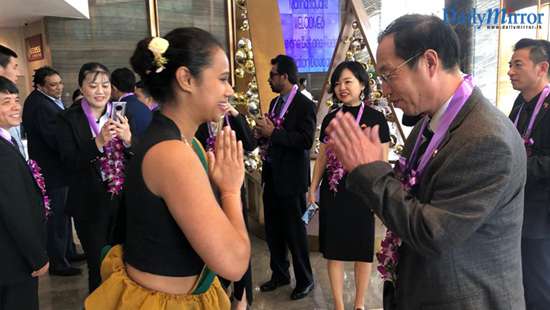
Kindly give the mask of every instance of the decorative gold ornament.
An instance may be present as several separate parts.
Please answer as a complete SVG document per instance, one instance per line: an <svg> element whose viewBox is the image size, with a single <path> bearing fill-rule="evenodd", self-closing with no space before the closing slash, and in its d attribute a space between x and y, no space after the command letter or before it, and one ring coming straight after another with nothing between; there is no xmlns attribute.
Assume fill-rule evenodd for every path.
<svg viewBox="0 0 550 310"><path fill-rule="evenodd" d="M246 63L247 59L247 54L245 50L241 48L239 48L236 52L235 56L235 60L239 65L243 65Z"/></svg>
<svg viewBox="0 0 550 310"><path fill-rule="evenodd" d="M239 39L237 43L237 47L240 49L244 49L245 52L250 50L252 49L252 45L251 41L247 38L243 37L244 38Z"/></svg>
<svg viewBox="0 0 550 310"><path fill-rule="evenodd" d="M242 9L244 9L242 10L246 9L246 0L238 0L236 1L238 6Z"/></svg>
<svg viewBox="0 0 550 310"><path fill-rule="evenodd" d="M251 60L255 59L254 58L254 54L252 50L251 49L247 51L247 58Z"/></svg>
<svg viewBox="0 0 550 310"><path fill-rule="evenodd" d="M248 31L249 29L249 24L248 19L244 19L246 20L243 20L242 24L239 29L244 32Z"/></svg>
<svg viewBox="0 0 550 310"><path fill-rule="evenodd" d="M239 67L235 69L235 76L240 79L244 78L245 74L245 73L244 69Z"/></svg>
<svg viewBox="0 0 550 310"><path fill-rule="evenodd" d="M331 108L333 106L334 102L330 97L329 99L327 99L325 103L328 108Z"/></svg>
<svg viewBox="0 0 550 310"><path fill-rule="evenodd" d="M245 63L245 68L246 72L251 73L249 74L254 74L255 72L255 68L254 61L252 60L247 60Z"/></svg>

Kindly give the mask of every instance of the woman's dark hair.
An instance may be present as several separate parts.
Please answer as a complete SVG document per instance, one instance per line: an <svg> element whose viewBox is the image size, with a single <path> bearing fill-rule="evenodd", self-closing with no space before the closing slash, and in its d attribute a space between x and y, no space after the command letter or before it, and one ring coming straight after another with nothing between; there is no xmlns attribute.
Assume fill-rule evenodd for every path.
<svg viewBox="0 0 550 310"><path fill-rule="evenodd" d="M369 84L369 78L368 74L366 70L362 64L356 61L344 61L337 66L334 71L332 75L330 80L330 84L329 93L333 93L337 82L340 78L342 72L346 69L350 70L357 80L365 86L363 93L366 99L368 98L370 93Z"/></svg>
<svg viewBox="0 0 550 310"><path fill-rule="evenodd" d="M18 94L19 92L15 84L10 80L2 76L0 76L0 92L6 94Z"/></svg>
<svg viewBox="0 0 550 310"><path fill-rule="evenodd" d="M83 96L80 90L80 89L77 88L73 93L72 96L72 100L73 104L78 102L77 101L77 98ZM79 99L78 99L79 102L81 100Z"/></svg>
<svg viewBox="0 0 550 310"><path fill-rule="evenodd" d="M174 29L163 37L169 42L169 47L162 56L168 61L161 72L156 72L158 68L154 62L154 54L147 48L153 37L145 38L139 42L130 60L133 69L141 78L144 83L146 89L156 101L162 104L174 97L174 93L172 87L176 72L179 67L184 66L188 68L192 76L199 78L204 68L211 64L212 52L218 48L223 49L222 45L215 39L213 35L206 31L198 28L190 27Z"/></svg>
<svg viewBox="0 0 550 310"><path fill-rule="evenodd" d="M48 66L44 66L34 71L35 72L33 78L33 85L35 88L39 85L44 86L46 77L54 75L59 75L59 73L54 69Z"/></svg>
<svg viewBox="0 0 550 310"><path fill-rule="evenodd" d="M93 80L95 80L99 74L106 74L109 78L110 80L110 72L108 68L104 65L100 63L94 62L88 62L90 63L85 63L80 69L78 76L78 84L81 88L83 82L87 75L93 73L94 75Z"/></svg>

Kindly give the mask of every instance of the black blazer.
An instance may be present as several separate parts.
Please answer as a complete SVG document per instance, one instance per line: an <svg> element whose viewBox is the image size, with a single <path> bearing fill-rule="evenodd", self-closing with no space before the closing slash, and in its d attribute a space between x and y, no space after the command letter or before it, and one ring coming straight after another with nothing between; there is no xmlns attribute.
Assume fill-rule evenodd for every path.
<svg viewBox="0 0 550 310"><path fill-rule="evenodd" d="M237 140L242 141L243 145L244 152L251 152L257 147L257 143L253 135L252 131L248 125L244 116L240 114L235 117L229 115L228 118L231 127L235 132ZM209 136L209 132L207 123L202 123L199 127L195 135L195 136L206 149L206 143ZM224 119L224 126L227 125Z"/></svg>
<svg viewBox="0 0 550 310"><path fill-rule="evenodd" d="M313 102L299 92L298 91L288 109L281 129L275 129L272 134L270 139L271 143L268 152L271 159L271 163L264 162L264 166L270 166L271 173L267 174L265 169L262 170L262 182L268 181L274 185L273 190L276 194L284 196L302 194L306 192L310 183L310 160L309 151L313 144L314 138L316 118L315 111L315 106ZM271 101L269 110L271 110L278 97ZM267 180L268 176L272 179Z"/></svg>
<svg viewBox="0 0 550 310"><path fill-rule="evenodd" d="M24 159L16 147L4 139L0 137L0 273L0 286L13 284L31 279L31 273L43 267L48 261L46 249L46 229L43 204L41 193Z"/></svg>
<svg viewBox="0 0 550 310"><path fill-rule="evenodd" d="M527 180L525 188L525 196L524 217L523 232L522 236L525 238L550 238L550 111L550 94L546 99L535 120L531 136L535 142L532 148L532 155L527 158ZM510 114L510 119L514 121L523 101L519 99L519 95ZM539 99L537 95L533 104Z"/></svg>
<svg viewBox="0 0 550 310"><path fill-rule="evenodd" d="M126 107L126 115L128 116L129 120L130 127L133 135L135 134L137 138L141 136L145 131L148 127L152 119L152 113L148 107L143 103L137 99L136 95L130 95L120 100L127 102Z"/></svg>
<svg viewBox="0 0 550 310"><path fill-rule="evenodd" d="M109 217L113 215L118 205L116 196L112 197L107 191L106 185L101 178L99 162L98 158L102 155L97 148L85 115L81 105L73 105L68 109L60 113L56 128L56 136L59 145L61 158L66 172L69 177L69 190L66 207L66 212L77 219L86 220L93 220L102 217Z"/></svg>
<svg viewBox="0 0 550 310"><path fill-rule="evenodd" d="M38 90L33 90L25 101L23 111L23 125L27 134L29 158L35 160L41 168L48 188L55 188L67 185L67 177L64 173L61 161L55 133L56 121L59 113L63 111L54 101Z"/></svg>

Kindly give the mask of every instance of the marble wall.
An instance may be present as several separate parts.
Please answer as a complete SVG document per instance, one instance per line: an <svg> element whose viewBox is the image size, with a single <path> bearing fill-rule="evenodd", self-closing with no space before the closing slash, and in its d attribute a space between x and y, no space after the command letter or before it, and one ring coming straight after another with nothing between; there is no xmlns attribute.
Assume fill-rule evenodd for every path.
<svg viewBox="0 0 550 310"><path fill-rule="evenodd" d="M227 48L227 21L226 0L188 0L184 1L178 0L157 0L160 29L161 36L173 29L180 27L189 27L194 26L209 31Z"/></svg>
<svg viewBox="0 0 550 310"><path fill-rule="evenodd" d="M66 103L70 103L72 91L78 87L77 78L79 70L82 64L93 61L102 63L112 70L121 67L130 67L129 59L138 41L145 37L149 34L147 20L145 0L89 0L90 19L84 20L50 17L45 18L46 31L52 56L52 66L59 71L65 81L65 90L63 98Z"/></svg>

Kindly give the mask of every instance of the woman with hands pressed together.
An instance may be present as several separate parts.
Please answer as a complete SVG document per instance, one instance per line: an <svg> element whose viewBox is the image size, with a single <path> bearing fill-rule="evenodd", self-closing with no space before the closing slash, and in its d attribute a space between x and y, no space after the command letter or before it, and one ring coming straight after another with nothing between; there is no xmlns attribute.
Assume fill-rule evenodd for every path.
<svg viewBox="0 0 550 310"><path fill-rule="evenodd" d="M243 150L242 143L236 140L235 133L227 127L216 136L215 152L209 152L207 161L203 148L193 138L200 124L218 119L224 114L220 106L234 94L229 81L229 63L223 48L210 33L196 28L179 28L170 32L163 38L147 38L139 42L131 59L132 67L140 76L149 92L160 106L160 110L155 112L150 125L134 149L135 154L127 169L125 190L126 224L126 241L123 246L115 246L108 252L102 264L103 283L85 302L86 309L230 309L229 300L215 275L234 281L239 280L247 269L250 255L250 244L242 213L240 190L244 176ZM221 204L217 202L209 182L209 177L220 190Z"/></svg>

